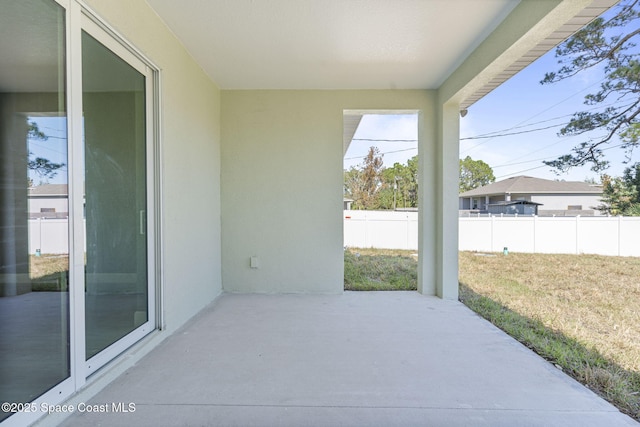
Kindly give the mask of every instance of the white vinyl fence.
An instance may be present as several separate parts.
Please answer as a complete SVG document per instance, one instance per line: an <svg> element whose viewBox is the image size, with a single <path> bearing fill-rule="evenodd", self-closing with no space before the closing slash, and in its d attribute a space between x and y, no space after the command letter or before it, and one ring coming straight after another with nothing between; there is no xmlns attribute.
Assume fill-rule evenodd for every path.
<svg viewBox="0 0 640 427"><path fill-rule="evenodd" d="M68 239L68 219L28 219L29 241L29 252L32 256L38 251L43 254L66 254L69 252Z"/></svg>
<svg viewBox="0 0 640 427"><path fill-rule="evenodd" d="M29 245L29 254L34 255L39 251L40 254L69 254L69 235L68 218L62 219L28 219ZM86 239L84 248L86 252Z"/></svg>
<svg viewBox="0 0 640 427"><path fill-rule="evenodd" d="M541 253L596 254L619 256L640 256L640 217L533 217L529 216L509 217L493 216L489 217L459 217L459 250L494 252L501 252L506 247L511 252ZM344 211L344 245L352 247L367 247L417 250L417 212L354 211Z"/></svg>
<svg viewBox="0 0 640 427"><path fill-rule="evenodd" d="M506 247L513 252L541 253L596 254L619 256L640 256L640 217L508 217L493 216L489 217L459 217L459 250L494 252L501 252ZM418 212L366 211L349 210L344 212L344 246L355 247L418 250ZM68 253L68 228L66 219L29 220L29 253L34 254L38 248L42 254L55 254Z"/></svg>
<svg viewBox="0 0 640 427"><path fill-rule="evenodd" d="M418 250L418 212L376 211L347 210L344 213L344 245L349 247L396 249L409 249Z"/></svg>

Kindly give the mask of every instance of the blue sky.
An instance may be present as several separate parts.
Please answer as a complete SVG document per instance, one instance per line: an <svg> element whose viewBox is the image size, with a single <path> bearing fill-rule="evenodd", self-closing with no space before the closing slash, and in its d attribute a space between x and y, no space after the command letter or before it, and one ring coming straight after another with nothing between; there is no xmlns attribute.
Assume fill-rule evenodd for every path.
<svg viewBox="0 0 640 427"><path fill-rule="evenodd" d="M563 154L569 153L573 147L592 138L596 139L604 135L605 131L595 131L587 135L568 137L557 135L560 129L571 117L574 112L594 108L583 103L585 95L596 92L603 78L602 70L591 70L578 74L572 79L542 86L539 82L547 72L559 68L553 51L544 56L469 108L468 115L461 120L461 133L460 154L462 158L468 155L475 159L480 159L491 165L497 179L523 174L548 179L583 180L587 178L600 178L587 166L573 169L560 175L543 164L541 160L552 160ZM610 163L610 168L605 172L611 175L621 175L625 167L625 152L618 147L606 151L606 158ZM468 139L493 132L501 134L517 133L513 135L484 139ZM636 152L631 158L631 162L640 160ZM608 145L617 145L617 138Z"/></svg>
<svg viewBox="0 0 640 427"><path fill-rule="evenodd" d="M547 85L539 84L546 72L558 70L557 60L552 50L470 107L467 116L460 120L460 158L469 156L475 160L483 160L491 166L498 180L519 175L525 175L549 179L581 181L587 178L599 179L599 174L592 172L589 166L574 169L558 175L555 171L543 164L541 160L552 160L563 154L569 153L572 147L588 140L588 136L562 137L557 135L561 125L569 120L572 113L592 108L583 104L585 95L596 92L604 76L601 70L589 70L581 73L569 80ZM417 139L417 125L415 116L376 115L365 116L353 139ZM384 166L392 166L394 162L406 163L407 159L417 154L417 142L385 142L353 141L345 157L344 168L361 163L370 145L376 145L383 154ZM606 160L610 160L610 168L604 172L615 177L621 175L625 167L625 152L618 147L606 151ZM523 132L507 136L482 139L466 139L493 133L503 134ZM631 158L631 163L640 161L640 154L636 151ZM603 135L603 131L595 131L589 135L594 138ZM614 139L608 146L618 145Z"/></svg>
<svg viewBox="0 0 640 427"><path fill-rule="evenodd" d="M383 155L383 162L386 167L391 167L395 162L404 163L410 158L418 154L417 143L417 115L364 115L344 158L344 169L361 164L371 146L377 146ZM361 141L357 139L376 139L379 141ZM395 141L386 143L385 139ZM396 140L407 140L407 142L401 142Z"/></svg>
<svg viewBox="0 0 640 427"><path fill-rule="evenodd" d="M47 140L31 139L28 140L28 150L32 153L31 158L42 157L47 159L54 163L64 163L63 167L59 169L53 178L46 178L40 177L35 171L29 170L29 176L33 181L35 185L42 183L59 184L63 184L67 183L67 152L66 117L52 117L40 116L38 117L29 117L28 120L36 123L40 131L47 135Z"/></svg>

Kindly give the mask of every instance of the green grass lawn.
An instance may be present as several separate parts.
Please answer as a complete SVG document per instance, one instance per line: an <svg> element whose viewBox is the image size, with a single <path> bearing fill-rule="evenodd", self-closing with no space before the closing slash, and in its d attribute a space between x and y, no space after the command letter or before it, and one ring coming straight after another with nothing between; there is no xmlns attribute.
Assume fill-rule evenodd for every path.
<svg viewBox="0 0 640 427"><path fill-rule="evenodd" d="M69 260L67 255L58 255L44 254L40 256L31 255L29 268L32 287L32 291L68 291L68 282Z"/></svg>
<svg viewBox="0 0 640 427"><path fill-rule="evenodd" d="M414 251L377 250L369 249L349 249L345 251L344 280L345 290L366 291L397 290L415 290L417 286L417 256Z"/></svg>
<svg viewBox="0 0 640 427"><path fill-rule="evenodd" d="M460 300L470 308L615 405L622 411L640 421L640 258L610 257L593 255L503 254L480 254L462 251L459 258L460 272ZM345 253L345 290L415 290L417 286L417 257L414 251L362 249L347 249Z"/></svg>

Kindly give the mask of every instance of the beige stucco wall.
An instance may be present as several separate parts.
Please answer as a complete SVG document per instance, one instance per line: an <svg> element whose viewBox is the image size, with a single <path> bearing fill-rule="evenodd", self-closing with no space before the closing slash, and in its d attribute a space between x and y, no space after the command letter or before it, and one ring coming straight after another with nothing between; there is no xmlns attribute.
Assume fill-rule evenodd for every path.
<svg viewBox="0 0 640 427"><path fill-rule="evenodd" d="M438 91L223 91L222 96L143 0L86 0L89 5L162 68L163 124L163 150L164 166L164 210L165 263L164 267L166 316L182 321L221 291L220 274L226 291L253 292L340 292L342 288L342 192L342 110L394 109L423 111L420 166L425 180L422 186L419 287L422 293L457 298L457 225L453 218L457 209L458 105L469 95L496 76L589 0L582 0L567 5L557 0L522 3L461 65ZM260 268L251 269L248 261L253 255L259 258Z"/></svg>
<svg viewBox="0 0 640 427"><path fill-rule="evenodd" d="M143 0L87 0L88 4L162 69L163 125L163 163L164 202L165 302L167 321L182 322L222 290L245 292L340 292L342 288L342 192L342 110L422 110L421 168L424 179L422 188L419 287L423 293L457 298L457 224L454 220L457 203L458 104L488 82L589 1L583 0L568 3L555 0L522 3L452 74L438 91L222 91L216 88ZM260 268L251 269L248 261L253 255L259 258Z"/></svg>
<svg viewBox="0 0 640 427"><path fill-rule="evenodd" d="M161 128L162 234L164 261L162 268L164 285L164 321L168 330L174 330L215 298L222 291L220 242L221 238L220 215L220 91L146 3L142 0L86 0L86 4L160 68L161 72Z"/></svg>
<svg viewBox="0 0 640 427"><path fill-rule="evenodd" d="M222 91L222 239L223 281L225 292L267 292L340 293L343 289L343 138L343 110L403 110L420 111L419 127L420 151L424 176L432 177L435 159L434 93L429 91ZM433 268L435 239L434 190L435 181L430 178L428 191L422 192L421 206L426 206L425 225L422 229L426 241L425 262L429 275L425 280L430 294L435 292ZM259 257L259 269L249 268L252 255Z"/></svg>

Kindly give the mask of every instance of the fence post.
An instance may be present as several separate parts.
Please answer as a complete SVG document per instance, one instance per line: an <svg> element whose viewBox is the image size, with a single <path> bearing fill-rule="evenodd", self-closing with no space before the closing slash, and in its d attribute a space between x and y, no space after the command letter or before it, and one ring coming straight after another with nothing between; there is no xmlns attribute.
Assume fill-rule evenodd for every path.
<svg viewBox="0 0 640 427"><path fill-rule="evenodd" d="M42 250L42 219L40 216L38 219L39 228L38 226L38 248L35 249L37 249L36 252L40 253L44 252Z"/></svg>
<svg viewBox="0 0 640 427"><path fill-rule="evenodd" d="M576 227L575 225L576 233L576 249L575 253L577 256L580 252L579 253L580 243L580 233L579 235L580 230L579 229L580 215L577 215L576 218Z"/></svg>
<svg viewBox="0 0 640 427"><path fill-rule="evenodd" d="M407 213L405 213L406 225L406 240L405 249L409 250L410 249L409 245L410 241L410 227L409 214Z"/></svg>
<svg viewBox="0 0 640 427"><path fill-rule="evenodd" d="M370 247L368 245L368 234L369 230L368 229L369 225L368 224L368 220L367 215L365 210L364 219L365 227L364 243L364 247L366 248Z"/></svg>
<svg viewBox="0 0 640 427"><path fill-rule="evenodd" d="M536 246L537 234L537 219L538 219L537 215L534 215L533 218L533 252L535 255L537 244Z"/></svg>
<svg viewBox="0 0 640 427"><path fill-rule="evenodd" d="M618 223L617 244L617 255L621 257L621 245L622 235L621 233L623 216L619 214L618 219Z"/></svg>
<svg viewBox="0 0 640 427"><path fill-rule="evenodd" d="M494 215L490 214L491 222L491 252L494 252L494 233L495 235L494 226L495 219Z"/></svg>

